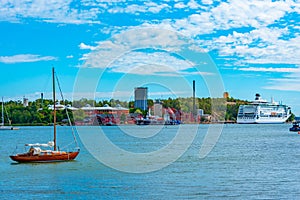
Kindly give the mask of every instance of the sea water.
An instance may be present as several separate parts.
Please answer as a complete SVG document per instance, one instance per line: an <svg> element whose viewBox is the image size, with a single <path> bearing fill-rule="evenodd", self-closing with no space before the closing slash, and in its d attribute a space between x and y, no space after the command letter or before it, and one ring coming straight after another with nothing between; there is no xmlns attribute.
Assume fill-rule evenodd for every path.
<svg viewBox="0 0 300 200"><path fill-rule="evenodd" d="M295 132L289 132L290 124L247 125L229 124L224 126L214 148L203 158L199 157L199 153L208 129L219 125L198 125L195 136L185 152L176 161L169 163L165 167L144 173L125 172L101 162L88 149L80 139L81 135L77 136L81 151L75 161L70 162L23 164L17 164L10 160L9 155L15 151L22 152L24 143L47 142L52 139L52 127L21 127L18 131L0 131L0 199L40 199L44 198L75 199L209 199L229 198L244 199L295 199L300 198L300 136ZM101 127L101 131L105 134L109 141L119 148L130 152L139 153L156 152L168 145L178 133L179 126L113 126L109 127ZM70 127L58 127L58 143L64 145L71 141ZM196 125L181 125L188 139ZM130 165L130 160L114 160L121 165ZM178 153L175 147L169 154ZM94 131L95 137L91 134L90 138L95 138L98 133ZM164 162L163 158L156 162ZM142 135L146 133L154 133L149 135ZM154 164L145 162L144 164Z"/></svg>

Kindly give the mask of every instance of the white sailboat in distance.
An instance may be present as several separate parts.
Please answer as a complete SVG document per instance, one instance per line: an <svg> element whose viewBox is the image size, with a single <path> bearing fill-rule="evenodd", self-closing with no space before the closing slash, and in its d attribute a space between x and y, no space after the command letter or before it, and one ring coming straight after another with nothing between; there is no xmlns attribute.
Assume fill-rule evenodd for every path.
<svg viewBox="0 0 300 200"><path fill-rule="evenodd" d="M1 114L2 112L1 119L2 119L1 122L0 126L0 130L16 130L20 128L14 127L11 125L11 121L9 120L8 119L9 123L9 126L5 126L4 113L4 105L3 96L2 98L2 109L0 110L2 110Z"/></svg>

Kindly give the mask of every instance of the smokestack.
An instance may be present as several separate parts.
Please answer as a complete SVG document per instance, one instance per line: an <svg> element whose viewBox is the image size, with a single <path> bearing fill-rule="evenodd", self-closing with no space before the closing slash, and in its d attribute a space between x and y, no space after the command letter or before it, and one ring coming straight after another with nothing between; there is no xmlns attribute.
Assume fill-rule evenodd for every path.
<svg viewBox="0 0 300 200"><path fill-rule="evenodd" d="M43 108L43 93L41 93L41 104Z"/></svg>

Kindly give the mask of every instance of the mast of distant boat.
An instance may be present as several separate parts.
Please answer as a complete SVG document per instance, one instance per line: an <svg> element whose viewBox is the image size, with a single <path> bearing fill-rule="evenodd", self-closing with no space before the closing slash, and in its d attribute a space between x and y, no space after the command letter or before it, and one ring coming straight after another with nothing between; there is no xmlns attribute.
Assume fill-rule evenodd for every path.
<svg viewBox="0 0 300 200"><path fill-rule="evenodd" d="M4 126L4 107L3 96L2 98L2 119L1 126Z"/></svg>
<svg viewBox="0 0 300 200"><path fill-rule="evenodd" d="M56 104L55 89L55 75L54 66L52 69L53 86L53 101L54 107L53 105L54 110L53 112L53 116L54 120L53 118L54 137L54 151L56 151Z"/></svg>

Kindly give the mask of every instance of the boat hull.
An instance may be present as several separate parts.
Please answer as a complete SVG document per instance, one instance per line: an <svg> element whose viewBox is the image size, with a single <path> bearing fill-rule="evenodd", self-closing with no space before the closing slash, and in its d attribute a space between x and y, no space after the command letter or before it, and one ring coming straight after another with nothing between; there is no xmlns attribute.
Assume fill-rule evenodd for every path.
<svg viewBox="0 0 300 200"><path fill-rule="evenodd" d="M10 126L0 126L0 130L15 130L14 127Z"/></svg>
<svg viewBox="0 0 300 200"><path fill-rule="evenodd" d="M294 132L299 132L300 130L299 126L298 128L293 128L293 127L289 129L289 131Z"/></svg>
<svg viewBox="0 0 300 200"><path fill-rule="evenodd" d="M75 152L68 152L51 154L39 155L29 155L28 153L13 155L9 157L14 161L21 163L38 162L50 162L67 161L74 160L77 156L79 153L79 151Z"/></svg>
<svg viewBox="0 0 300 200"><path fill-rule="evenodd" d="M238 124L280 124L285 123L288 118L287 116L286 118L282 118L270 119L271 118L261 119L263 118L257 119L258 118L248 119L238 118L237 121Z"/></svg>

